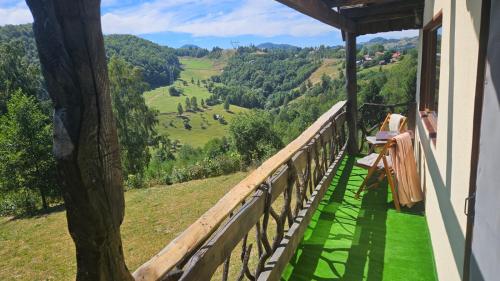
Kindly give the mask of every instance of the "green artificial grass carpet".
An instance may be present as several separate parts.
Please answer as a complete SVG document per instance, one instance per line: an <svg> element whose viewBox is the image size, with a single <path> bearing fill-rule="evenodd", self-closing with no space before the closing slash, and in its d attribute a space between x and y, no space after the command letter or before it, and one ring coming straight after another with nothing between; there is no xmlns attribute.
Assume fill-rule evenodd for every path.
<svg viewBox="0 0 500 281"><path fill-rule="evenodd" d="M318 208L315 213L301 243L282 276L283 281L335 280L358 281L364 280L371 281L389 280L394 281L437 281L431 244L422 205L415 206L411 209L405 208L399 214L394 208L391 195L386 183L363 194L360 199L355 199L354 195L367 173L365 169L354 166L355 158L347 158L343 162Z"/></svg>

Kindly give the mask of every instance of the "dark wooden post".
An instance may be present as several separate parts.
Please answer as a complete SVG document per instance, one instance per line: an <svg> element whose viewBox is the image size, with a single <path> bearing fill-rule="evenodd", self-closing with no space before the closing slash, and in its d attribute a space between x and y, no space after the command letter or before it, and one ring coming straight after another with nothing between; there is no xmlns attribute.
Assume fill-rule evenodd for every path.
<svg viewBox="0 0 500 281"><path fill-rule="evenodd" d="M54 108L54 153L57 161L59 181L63 191L69 230L76 247L77 271L76 280L133 280L124 261L120 232L120 228L124 215L124 199L117 133L112 113L107 68L100 17L100 0L26 0L34 18L33 27L43 73Z"/></svg>
<svg viewBox="0 0 500 281"><path fill-rule="evenodd" d="M349 32L345 32L346 48L346 82L347 104L347 122L349 130L349 137L348 150L349 154L354 155L358 154L358 142L357 119L357 88L356 65L356 34Z"/></svg>

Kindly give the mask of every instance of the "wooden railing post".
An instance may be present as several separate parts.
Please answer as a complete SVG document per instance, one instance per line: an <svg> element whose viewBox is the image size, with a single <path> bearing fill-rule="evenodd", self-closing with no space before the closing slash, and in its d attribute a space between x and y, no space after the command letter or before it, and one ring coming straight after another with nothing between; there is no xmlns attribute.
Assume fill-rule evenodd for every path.
<svg viewBox="0 0 500 281"><path fill-rule="evenodd" d="M345 32L346 44L346 81L347 103L347 123L349 130L348 135L349 133L348 153L355 156L358 152L358 140L357 123L357 88L356 65L356 34L349 32Z"/></svg>

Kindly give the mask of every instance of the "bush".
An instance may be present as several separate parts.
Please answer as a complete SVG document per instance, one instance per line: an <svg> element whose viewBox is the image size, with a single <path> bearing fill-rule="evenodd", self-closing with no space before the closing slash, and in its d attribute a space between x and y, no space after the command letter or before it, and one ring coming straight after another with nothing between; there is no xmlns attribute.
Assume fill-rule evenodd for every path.
<svg viewBox="0 0 500 281"><path fill-rule="evenodd" d="M219 176L232 173L238 171L242 169L242 162L238 154L231 154L227 155L222 155L212 158L206 158L201 161L195 163L186 167L176 168L173 169L171 175L165 178L165 184L179 183L197 179L201 179L211 177Z"/></svg>
<svg viewBox="0 0 500 281"><path fill-rule="evenodd" d="M145 184L144 177L139 174L133 175L132 173L130 176L129 174L125 183L127 189L134 189L141 188L145 187Z"/></svg>
<svg viewBox="0 0 500 281"><path fill-rule="evenodd" d="M39 201L39 195L33 191L28 189L23 188L18 190L11 192L5 194L0 197L0 216L15 215L27 215L34 214L37 210L37 204Z"/></svg>

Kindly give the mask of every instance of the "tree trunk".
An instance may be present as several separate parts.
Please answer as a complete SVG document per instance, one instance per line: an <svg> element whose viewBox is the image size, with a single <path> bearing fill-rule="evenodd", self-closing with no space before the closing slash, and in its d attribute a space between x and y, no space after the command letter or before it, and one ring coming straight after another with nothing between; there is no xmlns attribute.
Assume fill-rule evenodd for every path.
<svg viewBox="0 0 500 281"><path fill-rule="evenodd" d="M57 161L59 182L61 186L67 212L68 227L76 247L77 269L76 280L133 280L124 261L120 232L120 228L124 215L124 203L123 186L116 128L112 113L105 53L100 18L100 0L26 0L34 18L33 27L45 81L54 106L54 153Z"/></svg>
<svg viewBox="0 0 500 281"><path fill-rule="evenodd" d="M42 206L44 210L47 210L48 208L48 204L46 198L45 192L44 191L44 187L39 187L40 194L42 202Z"/></svg>
<svg viewBox="0 0 500 281"><path fill-rule="evenodd" d="M358 142L357 119L357 94L356 59L356 34L348 32L345 33L346 43L346 75L347 109L346 107L347 115L347 122L349 130L349 137L348 150L349 154L354 155L358 154Z"/></svg>

